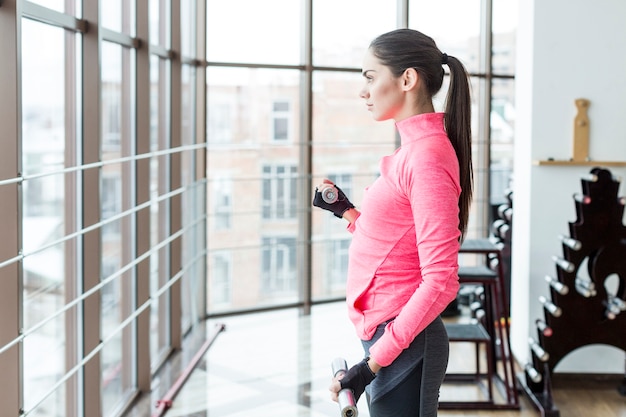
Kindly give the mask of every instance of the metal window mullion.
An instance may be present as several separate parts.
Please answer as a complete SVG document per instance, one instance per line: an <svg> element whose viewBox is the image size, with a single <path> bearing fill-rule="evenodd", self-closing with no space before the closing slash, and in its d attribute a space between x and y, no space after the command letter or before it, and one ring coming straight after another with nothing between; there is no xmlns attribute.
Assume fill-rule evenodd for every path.
<svg viewBox="0 0 626 417"><path fill-rule="evenodd" d="M478 204L480 211L477 216L475 227L480 236L486 236L489 230L490 206L490 174L491 152L490 125L491 107L492 39L492 0L481 0L481 18L480 67L479 72L485 74L485 78L481 80L484 84L479 90L478 107L479 111L478 120L478 144L475 165L475 184L480 185L476 190L475 200Z"/></svg>
<svg viewBox="0 0 626 417"><path fill-rule="evenodd" d="M81 34L65 30L65 63L64 67L65 75L65 166L76 166L81 164L79 157L80 148L77 143L79 139L77 118L79 114L78 92L78 81L81 77L77 72L78 68L77 63L78 56L77 39ZM78 306L67 312L64 317L65 329L65 369L66 373L79 362L83 352L80 347L82 320L82 309ZM80 182L76 171L65 176L64 201L64 235L70 235L82 228L79 204L81 197L79 193ZM64 244L64 291L66 304L80 295L80 290L77 285L80 265L78 263L80 247L79 239L68 239ZM68 379L65 391L65 412L68 417L79 417L82 401L80 394L81 379L79 374L73 374ZM75 1L65 1L66 9L71 16L75 13Z"/></svg>
<svg viewBox="0 0 626 417"><path fill-rule="evenodd" d="M126 47L122 51L122 138L121 145L122 155L136 155L135 141L136 113L135 102L136 72L134 71L135 59L135 49ZM133 388L135 380L134 375L135 362L134 347L134 326L130 326L122 332L121 355L120 361L122 366L121 375L123 397ZM136 246L134 241L135 231L135 212L120 219L121 250L122 265L126 265L136 258ZM134 280L136 269L132 268L122 275L120 282L121 292L120 308L123 319L131 315L136 305ZM135 192L135 166L131 163L121 164L120 170L122 181L122 211L131 210L136 206ZM125 28L129 25L126 16L130 15L127 9L123 11L123 27ZM123 7L128 8L130 4L126 2Z"/></svg>
<svg viewBox="0 0 626 417"><path fill-rule="evenodd" d="M150 46L150 54L153 55L157 56L163 59L170 59L173 54L171 51L160 45L156 45L152 44Z"/></svg>
<svg viewBox="0 0 626 417"><path fill-rule="evenodd" d="M409 22L409 8L410 0L398 0L396 5L397 9L397 20L396 24L398 28L408 28Z"/></svg>
<svg viewBox="0 0 626 417"><path fill-rule="evenodd" d="M180 58L182 49L181 40L181 0L171 0L171 40L174 56L171 62L171 93L170 98L171 102L170 147L181 146L182 124L182 63ZM181 294L181 283L177 282L170 288L170 325L171 347L175 349L182 349L182 317ZM174 234L182 228L182 196L176 195L170 201L169 220L170 228L169 233ZM170 276L176 275L182 269L182 236L173 242L170 247ZM172 190L181 186L181 154L171 154L170 158L169 171L169 185Z"/></svg>
<svg viewBox="0 0 626 417"><path fill-rule="evenodd" d="M152 254L169 245L174 241L182 236L191 226L187 227L174 234L169 236L145 253L141 255L110 275L101 279L99 283L75 298L38 323L24 330L14 339L0 347L0 355L4 354L12 347L17 345L27 337L45 326L45 325L86 300L91 296L95 296L99 294L100 290L134 268L141 262L147 259ZM195 226L200 219L191 225Z"/></svg>
<svg viewBox="0 0 626 417"><path fill-rule="evenodd" d="M38 401L29 409L24 411L22 415L26 417L36 411L39 406L64 384L73 377L80 373L81 369L87 365L90 360L97 358L107 343L113 340L117 333L126 329L138 315L148 308L149 303L145 303L140 306L126 318L92 350L87 353L79 362L70 369L58 380L53 384L51 388L42 395Z"/></svg>
<svg viewBox="0 0 626 417"><path fill-rule="evenodd" d="M145 202L132 207L125 211L93 224L80 230L71 233L57 240L45 244L28 252L20 252L20 254L7 260L0 262L0 269L8 265L22 261L26 257L36 254L60 244L62 244L87 233L124 218L142 210L150 207L151 202ZM156 201L164 201L178 194L184 193L187 189L187 187L182 187L160 196Z"/></svg>
<svg viewBox="0 0 626 417"><path fill-rule="evenodd" d="M297 246L298 275L301 279L298 284L298 301L303 303L303 315L310 315L312 302L312 282L313 278L311 265L312 251L312 212L310 208L310 197L312 193L312 154L313 150L312 125L313 52L312 48L313 8L313 0L303 0L303 42L302 49L303 53L302 60L304 67L302 71L300 90L301 124L300 141L304 145L300 146L299 167L302 173L299 186L300 194L297 201L299 206L308 209L300 211L298 225L298 241L307 242L307 244Z"/></svg>
<svg viewBox="0 0 626 417"><path fill-rule="evenodd" d="M88 30L87 20L78 19L70 14L59 12L29 1L21 1L21 15L26 18L66 29L67 30L84 33Z"/></svg>
<svg viewBox="0 0 626 417"><path fill-rule="evenodd" d="M206 55L207 0L196 0L196 60L201 64L196 67L195 88L196 105L195 136L195 143L204 145L195 152L195 179L206 179L206 159L207 155L206 151L207 107L207 91L206 84L207 78Z"/></svg>
<svg viewBox="0 0 626 417"><path fill-rule="evenodd" d="M100 28L101 36L103 41L106 41L111 43L120 45L127 48L139 48L143 42L139 39L141 38L136 38L124 33L118 32L108 29L104 28Z"/></svg>
<svg viewBox="0 0 626 417"><path fill-rule="evenodd" d="M86 354L85 357L74 366L47 391L31 409L25 411L22 415L26 416L30 414L68 380L80 371L81 368L91 359L102 350L105 345L115 337L118 332L123 331L132 325L133 321L139 317L143 313L150 308L151 302L148 300L139 306L127 317L106 337L91 351ZM157 291L155 295L159 296L166 292L171 286L179 282L188 268L195 263L206 256L206 250L197 255L174 276L170 278L166 284Z"/></svg>
<svg viewBox="0 0 626 417"><path fill-rule="evenodd" d="M100 53L102 43L98 0L83 0L83 14L85 19L90 22L88 31L83 35L82 68L82 99L83 119L81 136L82 144L82 164L100 163L101 135L102 131L101 120L101 80ZM84 234L82 238L82 280L81 284L83 293L99 285L101 273L101 227ZM83 406L82 415L93 416L101 415L101 362L99 353L94 355L85 364L82 371L83 385ZM100 169L88 169L82 171L82 215L83 227L88 227L100 221ZM83 301L83 313L82 342L83 354L91 352L99 346L101 333L101 303L100 290Z"/></svg>
<svg viewBox="0 0 626 417"><path fill-rule="evenodd" d="M155 156L159 156L168 155L176 153L182 153L186 151L199 149L206 147L202 144L196 144L192 145L187 145L174 148L151 152L138 155L133 155L84 164L77 165L35 174L23 175L4 180L0 180L0 185L7 185L24 182L24 181L38 179L54 175L66 174L89 169L101 168L112 165L118 165L127 162L133 162L142 159L148 159Z"/></svg>
<svg viewBox="0 0 626 417"><path fill-rule="evenodd" d="M159 75L158 95L159 99L158 108L158 148L165 150L170 148L169 136L170 116L170 93L169 88L170 82L171 64L169 58L158 59ZM164 360L165 354L171 350L169 318L169 310L170 306L169 299L165 296L157 297L158 303L158 337L159 361ZM169 153L158 158L158 193L168 194L169 184L167 177L169 170ZM158 204L158 238L162 240L167 237L169 229L169 201ZM166 246L158 256L158 286L166 283L169 277L169 246ZM161 7L165 1L161 0Z"/></svg>
<svg viewBox="0 0 626 417"><path fill-rule="evenodd" d="M4 156L0 169L0 179L19 177L21 169L21 77L20 57L21 45L21 1L7 0L3 4L0 13L0 54L3 58L0 62L0 99L0 126L2 126L3 138L0 142L0 155ZM23 301L21 262L0 269L0 346L19 336L23 323L22 311ZM15 257L22 248L21 233L22 217L20 183L0 186L0 228L2 235L0 242L0 259ZM0 381L0 415L17 415L23 406L23 388L24 384L22 367L23 355L23 348L20 343L0 355L0 367L2 374Z"/></svg>
<svg viewBox="0 0 626 417"><path fill-rule="evenodd" d="M150 153L150 89L151 85L150 76L150 48L141 48L137 50L136 67L136 154ZM143 159L135 161L136 181L135 196L137 205L147 204L144 208L136 213L135 240L137 257L150 251L151 222L150 209L150 159ZM148 307L138 315L136 323L136 370L135 368L137 389L142 392L149 392L151 387L150 324L151 301ZM135 277L136 293L136 305L142 305L150 300L150 256L137 265ZM149 9L147 0L137 1L137 36L142 39L149 39Z"/></svg>
<svg viewBox="0 0 626 417"><path fill-rule="evenodd" d="M195 133L195 143L203 146L194 151L195 169L194 181L202 181L196 189L196 199L197 205L205 217L208 210L207 194L206 190L207 170L207 93L206 41L207 25L207 0L196 0L196 58L199 64L196 68L195 87L196 94ZM208 306L207 296L208 292L208 271L207 267L208 263L207 251L208 247L208 222L205 221L197 230L200 235L196 240L200 250L200 244L204 255L196 270L196 274L201 285L198 289L202 294L197 311L197 317L201 318L205 317Z"/></svg>

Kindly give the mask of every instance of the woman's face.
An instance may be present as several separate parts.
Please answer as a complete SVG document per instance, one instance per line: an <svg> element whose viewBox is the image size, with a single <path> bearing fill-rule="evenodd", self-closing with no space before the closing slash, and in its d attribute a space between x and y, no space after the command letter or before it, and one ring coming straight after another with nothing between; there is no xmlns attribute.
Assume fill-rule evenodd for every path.
<svg viewBox="0 0 626 417"><path fill-rule="evenodd" d="M362 73L365 80L364 86L358 95L365 100L368 111L370 111L374 120L380 121L392 119L396 119L403 108L404 102L404 97L401 77L395 78L387 66L381 64L379 60L368 50L364 58Z"/></svg>

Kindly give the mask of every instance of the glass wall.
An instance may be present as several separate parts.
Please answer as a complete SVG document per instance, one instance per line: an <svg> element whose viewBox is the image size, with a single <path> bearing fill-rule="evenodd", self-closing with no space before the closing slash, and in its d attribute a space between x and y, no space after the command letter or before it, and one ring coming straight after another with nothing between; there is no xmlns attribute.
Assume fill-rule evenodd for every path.
<svg viewBox="0 0 626 417"><path fill-rule="evenodd" d="M511 191L512 184L514 136L515 126L515 82L514 77L516 62L516 37L517 15L511 12L512 8L517 9L517 0L493 0L493 32L491 57L492 61L491 106L490 121L490 152L491 156L490 173L490 199L492 206L496 207L506 202L506 194Z"/></svg>
<svg viewBox="0 0 626 417"><path fill-rule="evenodd" d="M443 51L461 59L472 74L474 147L477 191L470 222L471 237L487 235L490 212L504 197L512 168L516 0L344 0L182 0L110 1L95 0L9 1L0 2L0 128L0 230L0 363L7 383L0 392L0 415L59 417L118 415L138 393L150 391L150 378L180 345L185 334L207 316L304 305L344 298L349 238L345 222L311 206L314 186L327 177L338 184L358 206L365 188L377 177L379 158L394 151L398 141L393 122L373 122L358 94L362 86L361 61L369 42L378 35L398 27L410 26L434 37ZM441 111L445 91L435 99Z"/></svg>
<svg viewBox="0 0 626 417"><path fill-rule="evenodd" d="M433 37L442 51L461 59L470 73L472 88L472 116L475 187L468 237L487 236L493 207L503 200L512 168L515 23L518 3L513 0L413 0L401 1L353 0L347 1L317 0L298 2L279 0L264 2L245 0L230 2L207 0L207 74L208 209L208 313L212 316L242 311L308 304L344 298L349 236L344 221L311 206L314 186L326 178L334 180L358 207L364 189L377 177L379 158L395 151L397 139L393 122L373 122L358 94L362 84L361 61L371 39L384 32L408 25ZM234 10L247 10L252 16L262 8L284 11L248 21ZM435 99L436 110L443 111L448 81Z"/></svg>
<svg viewBox="0 0 626 417"><path fill-rule="evenodd" d="M66 44L66 35L62 29L26 19L22 26L22 115L22 166L23 170L22 195L23 295L23 314L25 337L23 342L24 356L34 359L24 362L24 404L27 410L48 396L41 406L58 415L64 415L66 384L48 395L51 386L61 381L67 369L76 364L76 358L67 358L65 352L75 341L67 331L76 324L76 310L60 311L75 292L72 281L66 278L72 267L66 268L66 255L70 255L75 242L61 240L69 230L76 230L76 221L65 214L65 207L75 201L67 186L76 176L62 171L70 162L65 138L73 134L74 128L65 121L74 117L67 105L76 99L70 95L76 81L66 79L65 74L72 69L64 57L74 55L74 48Z"/></svg>
<svg viewBox="0 0 626 417"><path fill-rule="evenodd" d="M152 373L178 348L185 333L205 317L206 235L206 148L204 132L204 20L197 21L199 2L162 0L134 1L5 1L0 8L0 74L5 81L0 99L2 135L0 142L0 221L6 240L0 244L0 364L11 384L0 391L0 415L58 417L119 415L140 392L150 392Z"/></svg>
<svg viewBox="0 0 626 417"><path fill-rule="evenodd" d="M297 203L299 175L300 137L301 122L295 115L300 112L299 84L300 80L299 71L290 69L209 67L207 76L208 84L207 124L209 181L208 186L208 237L209 262L208 287L218 289L214 294L209 288L209 301L218 309L232 309L234 304L243 308L294 303L298 301L298 285L296 256L301 203Z"/></svg>

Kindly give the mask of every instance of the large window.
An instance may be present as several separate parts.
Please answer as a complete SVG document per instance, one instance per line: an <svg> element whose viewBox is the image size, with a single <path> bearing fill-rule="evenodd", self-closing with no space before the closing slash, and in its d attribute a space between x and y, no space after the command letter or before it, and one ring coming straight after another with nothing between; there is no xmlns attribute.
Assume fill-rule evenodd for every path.
<svg viewBox="0 0 626 417"><path fill-rule="evenodd" d="M72 175L63 173L64 166L72 164L65 139L73 133L72 126L66 123L66 118L75 117L68 106L75 98L68 94L73 81L66 78L68 67L63 57L73 55L73 49L65 50L65 33L62 29L23 19L22 24L22 115L22 164L23 168L21 230L24 254L22 284L23 313L25 337L23 343L24 365L23 371L24 407L30 410L43 400L42 407L57 415L63 415L66 410L65 398L67 384L61 384L60 388L49 395L50 387L61 381L67 370L75 364L76 357L66 357L66 350L75 343L71 328L76 326L75 310L60 312L67 300L73 295L75 282L66 278L73 268L64 262L71 253L75 240L63 241L63 237L76 226L75 220L67 215L65 207L73 202L71 185Z"/></svg>
<svg viewBox="0 0 626 417"><path fill-rule="evenodd" d="M362 57L371 39L384 32L409 25L434 37L443 51L461 59L472 73L474 156L477 185L469 232L479 237L488 233L489 213L505 194L513 167L515 36L517 0L341 0L147 0L25 0L4 2L0 8L0 77L3 81L0 98L0 231L0 366L6 379L15 382L0 392L0 415L14 416L16 410L43 417L113 416L119 414L137 393L150 391L150 377L180 345L184 334L206 316L343 299L350 238L344 221L311 206L314 186L326 178L336 181L357 206L367 186L377 177L380 158L395 151L398 140L393 122L373 122L360 97ZM439 110L443 104L443 94L435 98Z"/></svg>
<svg viewBox="0 0 626 417"><path fill-rule="evenodd" d="M273 103L273 116L272 114L273 132L272 137L277 142L286 142L290 140L291 132L291 120L290 103L285 100L278 100Z"/></svg>
<svg viewBox="0 0 626 417"><path fill-rule="evenodd" d="M393 152L399 143L393 122L373 122L358 94L362 85L361 62L370 41L379 34L408 25L433 37L442 51L461 60L471 74L472 118L475 188L468 237L487 236L493 210L504 198L512 170L515 28L517 0L407 0L402 2L370 0L311 0L311 17L305 1L207 0L207 122L209 202L209 253L230 253L230 281L226 281L224 264L216 257L209 261L208 314L213 315L291 303L293 299L285 296L286 281L301 305L344 297L350 237L344 221L327 212L311 208L314 186L327 177L338 184L358 207L366 187L377 177L380 158ZM251 17L261 7L280 8L283 14L264 14L264 20L250 20L233 10L249 10ZM288 254L295 257L296 272L293 281L286 280ZM441 93L435 97L436 110L443 111L448 82L447 76ZM292 247L277 241L279 235L295 239ZM253 39L237 30L242 25L255 35ZM228 302L222 296L225 282L229 282ZM258 247L262 255L259 263L255 254Z"/></svg>
<svg viewBox="0 0 626 417"><path fill-rule="evenodd" d="M196 1L150 0L146 2L111 0L4 2L0 8L0 44L4 57L0 62L0 74L11 92L0 96L2 139L0 143L0 223L4 240L0 246L0 365L12 388L0 391L0 415L54 417L119 416L139 392L149 392L151 376L172 351L180 348L183 334L204 317L207 254L204 74L204 50L198 51L197 39L204 39L204 22L197 21Z"/></svg>

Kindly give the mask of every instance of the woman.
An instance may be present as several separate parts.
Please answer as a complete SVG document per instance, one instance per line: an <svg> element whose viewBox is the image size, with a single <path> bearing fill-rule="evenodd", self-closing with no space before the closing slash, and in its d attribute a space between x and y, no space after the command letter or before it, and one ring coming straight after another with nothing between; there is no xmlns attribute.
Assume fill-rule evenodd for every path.
<svg viewBox="0 0 626 417"><path fill-rule="evenodd" d="M364 87L360 93L375 121L394 119L402 144L392 155L383 157L380 163L380 175L366 191L359 212L337 186L339 199L330 205L323 200L322 192L335 185L327 179L317 187L313 204L347 220L352 239L350 248L346 298L349 316L364 347L365 359L351 368L341 380L333 380L330 390L334 401L342 388L352 388L357 400L365 390L371 417L437 416L439 390L446 371L449 352L449 341L440 315L458 293L458 250L466 231L473 184L471 154L471 105L467 71L459 60L440 51L431 38L415 30L400 29L379 36L370 44L363 63ZM441 88L444 77L444 64L450 69L450 84L444 113L435 112L432 99Z"/></svg>

